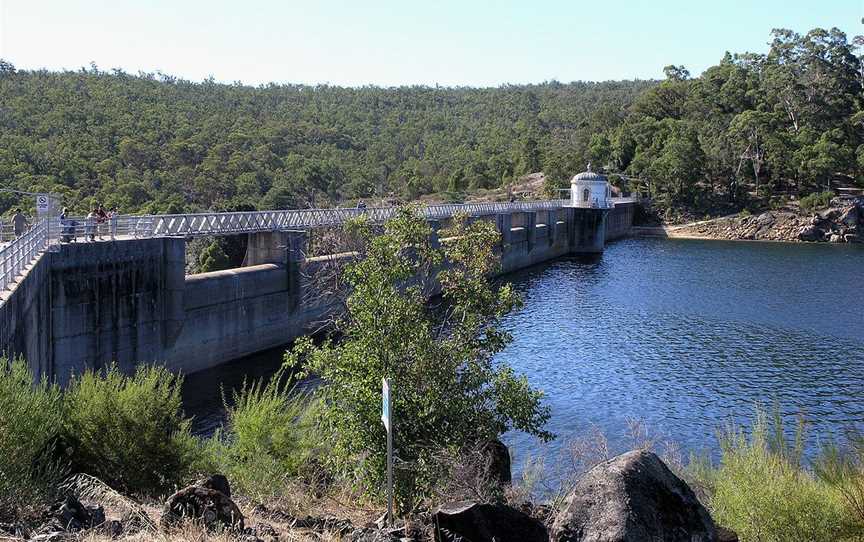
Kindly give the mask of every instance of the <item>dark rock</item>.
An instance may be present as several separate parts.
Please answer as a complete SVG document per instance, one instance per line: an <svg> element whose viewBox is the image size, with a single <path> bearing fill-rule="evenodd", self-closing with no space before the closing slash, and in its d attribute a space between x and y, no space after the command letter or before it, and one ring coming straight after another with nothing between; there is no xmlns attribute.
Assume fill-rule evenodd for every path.
<svg viewBox="0 0 864 542"><path fill-rule="evenodd" d="M223 493L226 497L231 498L230 484L225 476L220 474L214 474L195 484L201 487L215 490Z"/></svg>
<svg viewBox="0 0 864 542"><path fill-rule="evenodd" d="M511 465L511 460L508 448L504 443L497 439L493 439L488 441L481 446L480 451L486 461L484 474L486 479L503 487L509 486L512 482Z"/></svg>
<svg viewBox="0 0 864 542"><path fill-rule="evenodd" d="M717 531L718 539L717 537L718 542L739 542L738 534L731 530L721 526L717 526Z"/></svg>
<svg viewBox="0 0 864 542"><path fill-rule="evenodd" d="M861 218L858 208L855 206L851 206L842 210L837 220L840 224L853 228L857 226Z"/></svg>
<svg viewBox="0 0 864 542"><path fill-rule="evenodd" d="M457 502L441 506L434 514L435 535L437 542L456 542L462 540L474 542L521 542L548 541L549 537L546 529L542 523L520 511L504 505L480 504L472 502Z"/></svg>
<svg viewBox="0 0 864 542"><path fill-rule="evenodd" d="M861 241L861 237L857 234L846 234L844 237L845 242L850 243L860 243Z"/></svg>
<svg viewBox="0 0 864 542"><path fill-rule="evenodd" d="M54 531L62 531L75 532L80 530L94 527L104 523L105 519L103 507L85 507L78 499L71 495L68 495L50 511L48 520L39 530L43 533L48 533Z"/></svg>
<svg viewBox="0 0 864 542"><path fill-rule="evenodd" d="M565 506L556 518L552 528L552 539L556 542L586 541L599 542L629 542L661 540L667 542L717 542L717 533L713 520L688 485L674 475L654 453L639 450L626 453L594 467L582 477L566 500Z"/></svg>
<svg viewBox="0 0 864 542"><path fill-rule="evenodd" d="M180 490L168 498L164 506L162 521L162 527L171 527L184 518L201 521L208 528L222 528L243 530L244 524L244 517L234 502L222 492L213 489L197 486L190 486Z"/></svg>
<svg viewBox="0 0 864 542"><path fill-rule="evenodd" d="M809 225L804 227L799 231L798 236L799 239L805 241L817 241L821 240L824 234L820 229L813 225Z"/></svg>

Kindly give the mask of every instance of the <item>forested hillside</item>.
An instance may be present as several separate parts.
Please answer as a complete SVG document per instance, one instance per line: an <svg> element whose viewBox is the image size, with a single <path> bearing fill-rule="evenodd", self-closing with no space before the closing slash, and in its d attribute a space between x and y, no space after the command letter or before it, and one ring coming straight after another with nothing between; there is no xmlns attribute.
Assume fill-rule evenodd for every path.
<svg viewBox="0 0 864 542"><path fill-rule="evenodd" d="M774 30L768 54L726 54L721 61L693 80L683 66L666 66L667 80L645 91L632 105L624 122L615 128L591 135L589 148L595 160L639 179L636 183L663 207L711 213L726 207L733 209L783 205L787 199L841 185L864 187L864 118L862 89L864 65L855 50L864 44L860 36L851 43L841 31L816 29L803 36L787 30Z"/></svg>
<svg viewBox="0 0 864 542"><path fill-rule="evenodd" d="M264 87L189 82L162 75L99 71L96 67L76 72L17 71L7 62L0 73L0 179L15 189L61 192L68 206L82 211L97 200L126 212L177 212L204 209L283 208L335 205L342 201L371 196L392 196L408 199L431 192L457 194L472 188L497 187L519 175L544 169L561 178L585 165L589 135L618 125L636 96L654 83L642 81L511 86L487 89L410 87L397 88L272 85ZM0 194L0 212L6 211L17 198Z"/></svg>
<svg viewBox="0 0 864 542"><path fill-rule="evenodd" d="M526 173L544 170L551 184L563 183L589 160L609 171L627 174L631 186L650 193L663 208L710 213L727 208L756 207L825 188L829 181L860 184L864 167L864 114L862 110L862 61L842 31L815 29L803 37L787 30L774 30L768 54L729 54L695 79L683 67L667 66L667 80L528 85L481 89L413 87L392 88L273 85L258 87L187 81L160 74L130 74L91 67L77 72L17 71L11 63L0 62L0 178L5 188L62 193L66 205L80 213L96 202L128 212L175 212L214 209L284 208L334 205L360 198L389 196L408 200L430 192L453 199L472 189L503 186ZM19 203L18 196L0 193L0 214Z"/></svg>

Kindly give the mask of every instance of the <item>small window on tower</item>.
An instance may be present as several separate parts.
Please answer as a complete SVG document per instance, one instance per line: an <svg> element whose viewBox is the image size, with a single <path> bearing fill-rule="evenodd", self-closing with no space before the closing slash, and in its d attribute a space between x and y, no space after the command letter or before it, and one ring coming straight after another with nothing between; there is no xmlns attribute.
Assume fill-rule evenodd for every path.
<svg viewBox="0 0 864 542"><path fill-rule="evenodd" d="M583 192L583 201L588 203L590 195L590 191L587 187Z"/></svg>

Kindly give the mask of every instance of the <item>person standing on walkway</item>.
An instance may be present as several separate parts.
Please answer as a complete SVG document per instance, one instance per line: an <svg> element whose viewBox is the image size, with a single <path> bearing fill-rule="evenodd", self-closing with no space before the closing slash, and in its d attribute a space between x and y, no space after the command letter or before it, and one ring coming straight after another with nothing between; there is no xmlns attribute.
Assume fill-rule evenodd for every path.
<svg viewBox="0 0 864 542"><path fill-rule="evenodd" d="M21 208L16 208L15 213L12 218L13 227L14 233L16 238L21 237L28 230L29 222L25 216L21 212Z"/></svg>

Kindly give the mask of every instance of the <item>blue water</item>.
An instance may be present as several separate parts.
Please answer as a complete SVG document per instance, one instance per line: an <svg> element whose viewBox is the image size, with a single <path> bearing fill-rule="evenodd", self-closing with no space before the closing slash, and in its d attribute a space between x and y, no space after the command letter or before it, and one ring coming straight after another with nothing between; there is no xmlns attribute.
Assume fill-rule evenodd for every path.
<svg viewBox="0 0 864 542"><path fill-rule="evenodd" d="M655 441L673 441L683 453L716 450L716 430L731 420L747 422L759 401L769 409L776 404L789 421L802 413L810 424L808 446L812 450L819 439L842 435L848 428L864 426L864 245L793 244L678 240L629 239L610 244L602 256L592 260L564 259L507 277L523 295L526 304L503 322L515 339L497 359L509 363L545 392L553 413L548 428L559 437L546 446L523 434L505 435L514 453L517 469L528 456L559 456L573 439L599 431L606 436L611 454L634 445L628 434L631 421L636 419ZM183 396L187 413L195 415L195 431L209 433L223 420L220 386L228 393L242 384L243 378L267 376L280 366L282 348L188 376Z"/></svg>
<svg viewBox="0 0 864 542"><path fill-rule="evenodd" d="M517 464L529 456L558 456L572 439L597 432L605 434L612 454L635 444L629 429L635 419L654 441L674 443L684 454L716 449L718 429L731 420L741 423L750 419L758 402L770 410L776 405L792 427L799 414L809 423L808 446L812 452L818 441L864 425L864 245L816 245L680 240L631 239L611 244L599 260L563 260L510 277L526 301L523 309L508 316L505 324L515 340L497 358L525 374L533 385L544 390L553 414L548 427L559 437L546 447L526 435L508 434L506 439L515 452Z"/></svg>

